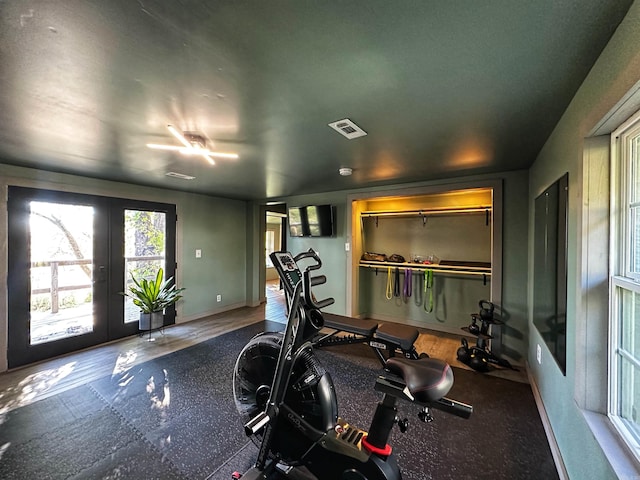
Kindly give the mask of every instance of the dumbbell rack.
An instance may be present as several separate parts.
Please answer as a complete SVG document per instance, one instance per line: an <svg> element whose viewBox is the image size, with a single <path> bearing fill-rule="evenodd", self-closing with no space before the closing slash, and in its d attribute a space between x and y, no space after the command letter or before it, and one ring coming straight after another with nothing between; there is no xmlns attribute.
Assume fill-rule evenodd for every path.
<svg viewBox="0 0 640 480"><path fill-rule="evenodd" d="M476 338L476 346L484 349L483 345L487 346L488 351L497 357L501 357L502 353L502 328L503 322L494 318L490 321L486 322L488 325L486 332L482 332L482 326L483 322L478 314L474 313L472 316L480 325L480 333L474 333L470 331L469 327L462 327L461 329L468 335Z"/></svg>

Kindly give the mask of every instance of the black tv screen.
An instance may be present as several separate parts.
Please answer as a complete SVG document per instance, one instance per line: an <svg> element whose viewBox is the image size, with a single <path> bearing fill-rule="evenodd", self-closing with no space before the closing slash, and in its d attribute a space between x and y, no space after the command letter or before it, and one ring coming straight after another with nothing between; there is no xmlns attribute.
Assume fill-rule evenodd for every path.
<svg viewBox="0 0 640 480"><path fill-rule="evenodd" d="M288 219L290 236L295 237L324 237L335 235L334 226L334 217L335 207L331 205L312 205L314 206L292 207L288 208Z"/></svg>

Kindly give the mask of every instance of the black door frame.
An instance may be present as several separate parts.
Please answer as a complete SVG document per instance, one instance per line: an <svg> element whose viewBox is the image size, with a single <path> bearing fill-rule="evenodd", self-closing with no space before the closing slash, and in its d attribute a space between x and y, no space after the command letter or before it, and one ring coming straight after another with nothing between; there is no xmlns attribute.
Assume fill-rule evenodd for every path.
<svg viewBox="0 0 640 480"><path fill-rule="evenodd" d="M9 186L8 193L8 273L7 279L8 299L8 367L12 368L138 333L138 323L125 324L123 320L124 297L118 292L124 291L124 209L157 211L166 213L165 277L175 276L176 264L175 258L176 242L176 205L23 187ZM93 276L94 332L30 346L30 254L29 201L41 201L94 206ZM165 325L175 324L175 307L166 310Z"/></svg>

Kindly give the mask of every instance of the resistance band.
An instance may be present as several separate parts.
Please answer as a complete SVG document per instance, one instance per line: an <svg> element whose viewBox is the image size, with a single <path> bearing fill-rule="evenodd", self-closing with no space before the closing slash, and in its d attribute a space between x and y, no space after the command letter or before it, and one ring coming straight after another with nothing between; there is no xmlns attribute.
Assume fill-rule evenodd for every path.
<svg viewBox="0 0 640 480"><path fill-rule="evenodd" d="M422 279L422 275L417 275L415 276L416 286L416 293L414 296L414 301L416 306L421 306L422 302L422 288L421 283Z"/></svg>
<svg viewBox="0 0 640 480"><path fill-rule="evenodd" d="M412 284L413 278L412 271L411 267L404 270L404 275L403 296L405 300L405 301L410 297L412 296Z"/></svg>
<svg viewBox="0 0 640 480"><path fill-rule="evenodd" d="M399 268L397 267L395 268L394 277L394 296L396 297L400 297L400 277Z"/></svg>
<svg viewBox="0 0 640 480"><path fill-rule="evenodd" d="M387 300L391 300L393 297L393 288L392 284L391 267L388 267L387 272L387 278L385 296Z"/></svg>
<svg viewBox="0 0 640 480"><path fill-rule="evenodd" d="M424 305L423 307L426 312L432 312L433 308L433 271L430 269L425 269L424 274ZM427 303L427 290L429 294L428 305Z"/></svg>

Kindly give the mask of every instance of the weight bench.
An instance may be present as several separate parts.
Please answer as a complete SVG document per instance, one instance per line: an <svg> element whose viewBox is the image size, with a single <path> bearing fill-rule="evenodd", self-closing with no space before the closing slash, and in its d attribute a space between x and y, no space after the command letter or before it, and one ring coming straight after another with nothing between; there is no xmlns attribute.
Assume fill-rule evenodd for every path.
<svg viewBox="0 0 640 480"><path fill-rule="evenodd" d="M419 355L416 350L414 344L419 334L418 330L412 327L389 322L381 323L368 319L359 319L327 313L323 313L324 321L324 327L333 330L331 333L324 334L320 333L313 342L314 347L320 347L361 343L366 343L373 349L384 368L388 358L394 357L397 351L401 351L405 358L416 359L429 356L424 353ZM388 357L383 356L382 351L388 351ZM347 335L336 335L344 331Z"/></svg>

